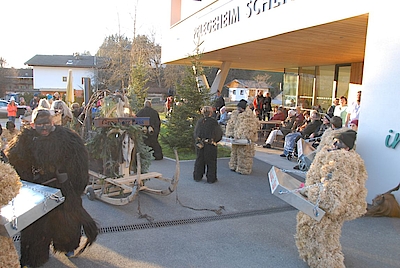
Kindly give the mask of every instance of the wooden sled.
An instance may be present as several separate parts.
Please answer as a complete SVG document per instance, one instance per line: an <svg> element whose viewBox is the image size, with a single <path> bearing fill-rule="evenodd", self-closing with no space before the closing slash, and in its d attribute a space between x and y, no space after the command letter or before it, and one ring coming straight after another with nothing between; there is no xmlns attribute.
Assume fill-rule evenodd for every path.
<svg viewBox="0 0 400 268"><path fill-rule="evenodd" d="M164 178L161 173L155 172L150 172L141 174L140 154L137 155L137 174L133 175L125 176L121 178L107 178L102 174L89 170L90 184L86 187L85 192L89 200L93 200L97 199L113 205L125 205L133 201L139 192L140 191L165 196L175 191L179 180L180 174L179 158L176 150L175 149L176 164L175 173L172 179ZM167 188L162 190L149 188L145 185L145 181L150 181L148 180L155 179L167 182L170 182Z"/></svg>

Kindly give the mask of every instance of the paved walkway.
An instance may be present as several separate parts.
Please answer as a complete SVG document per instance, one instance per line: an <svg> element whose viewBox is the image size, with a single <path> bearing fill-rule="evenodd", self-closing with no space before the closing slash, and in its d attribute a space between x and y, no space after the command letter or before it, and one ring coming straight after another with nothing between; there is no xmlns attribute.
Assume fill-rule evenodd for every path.
<svg viewBox="0 0 400 268"><path fill-rule="evenodd" d="M302 268L308 266L299 258L294 239L296 231L296 210L275 196L271 195L267 174L272 165L285 169L291 169L295 163L279 157L280 150L257 147L252 175L240 175L228 169L228 159L218 159L218 183L208 184L204 181L196 182L192 179L193 161L180 161L181 173L177 191L168 196L158 196L142 193L132 202L124 206L113 206L97 200L91 201L83 197L84 206L98 222L102 232L95 243L77 258L67 258L62 254L55 254L43 267L166 267L174 268L197 267L274 267ZM361 218L344 224L341 241L346 267L400 267L400 219L386 218ZM166 177L173 177L175 162L169 159L159 161L153 161L150 170L160 172ZM153 186L166 187L160 182L155 182ZM302 174L293 174L300 180Z"/></svg>

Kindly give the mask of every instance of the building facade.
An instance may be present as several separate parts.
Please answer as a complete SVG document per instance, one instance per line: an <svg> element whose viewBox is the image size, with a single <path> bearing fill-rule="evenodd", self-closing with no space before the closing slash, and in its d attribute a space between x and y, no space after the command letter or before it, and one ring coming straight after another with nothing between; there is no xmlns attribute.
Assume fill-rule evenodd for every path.
<svg viewBox="0 0 400 268"><path fill-rule="evenodd" d="M369 176L367 181L368 203L377 195L395 187L399 182L397 175L400 170L398 163L400 159L400 125L391 106L400 96L397 71L400 64L400 34L395 28L400 19L396 12L396 1L391 0L380 3L370 0L325 0L277 0L271 1L213 0L193 1L171 0L171 25L162 46L162 59L164 64L190 64L190 58L197 44L202 52L201 63L206 66L219 67L220 71L211 88L212 92L218 90L226 83L225 78L230 68L285 72L284 78L282 98L305 108L319 105L326 110L335 97L346 96L350 104L355 98L357 91L362 90L361 110L357 142L357 151L364 159ZM394 193L399 198L400 194Z"/></svg>
<svg viewBox="0 0 400 268"><path fill-rule="evenodd" d="M66 91L67 85L67 81L69 70L72 70L73 89L77 98L83 96L84 78L90 78L93 84L95 83L100 59L95 56L75 55L36 55L25 63L25 64L33 68L33 88L37 91L39 91L41 95L52 94L58 92L63 95Z"/></svg>
<svg viewBox="0 0 400 268"><path fill-rule="evenodd" d="M234 79L225 85L228 89L228 97L229 101L240 101L241 99L245 99L246 101L254 99L258 93L258 91L262 91L264 95L264 93L269 92L270 86L265 82L259 82L251 80Z"/></svg>

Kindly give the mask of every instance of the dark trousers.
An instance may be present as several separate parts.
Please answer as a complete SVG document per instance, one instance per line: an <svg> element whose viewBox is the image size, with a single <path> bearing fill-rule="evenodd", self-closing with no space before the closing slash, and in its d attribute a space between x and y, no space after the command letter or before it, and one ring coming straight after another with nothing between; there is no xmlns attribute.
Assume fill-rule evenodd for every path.
<svg viewBox="0 0 400 268"><path fill-rule="evenodd" d="M159 160L163 159L163 156L162 149L158 141L157 136L153 137L151 137L143 140L145 144L153 149L153 155L155 159L155 160Z"/></svg>
<svg viewBox="0 0 400 268"><path fill-rule="evenodd" d="M204 144L204 147L201 149L196 148L196 153L197 155L194 167L193 178L197 181L201 180L205 172L206 173L207 181L211 183L217 181L217 146L209 144Z"/></svg>

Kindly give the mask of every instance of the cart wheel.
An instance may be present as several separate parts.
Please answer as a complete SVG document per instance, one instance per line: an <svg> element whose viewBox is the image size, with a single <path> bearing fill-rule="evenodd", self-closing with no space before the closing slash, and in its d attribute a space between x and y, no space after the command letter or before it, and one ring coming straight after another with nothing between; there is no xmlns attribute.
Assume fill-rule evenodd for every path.
<svg viewBox="0 0 400 268"><path fill-rule="evenodd" d="M95 201L95 193L93 188L91 187L87 187L86 194L89 200L93 201L94 199Z"/></svg>
<svg viewBox="0 0 400 268"><path fill-rule="evenodd" d="M293 157L293 153L288 153L287 158L286 156L287 160L291 161Z"/></svg>

